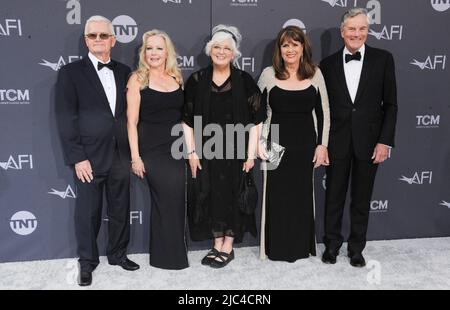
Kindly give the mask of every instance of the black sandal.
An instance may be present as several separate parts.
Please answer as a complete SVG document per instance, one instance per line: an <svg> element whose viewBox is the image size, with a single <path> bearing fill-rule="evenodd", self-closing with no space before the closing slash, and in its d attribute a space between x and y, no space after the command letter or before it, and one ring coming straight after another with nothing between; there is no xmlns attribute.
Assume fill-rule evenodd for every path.
<svg viewBox="0 0 450 310"><path fill-rule="evenodd" d="M215 268L220 268L224 267L234 259L234 249L229 253L223 252L219 252L216 257L217 258L221 261L216 260L218 259L215 259L211 262L210 267Z"/></svg>
<svg viewBox="0 0 450 310"><path fill-rule="evenodd" d="M206 255L201 261L201 264L204 265L211 265L211 264L215 259L220 252L216 249L213 247ZM211 257L212 256L214 257Z"/></svg>

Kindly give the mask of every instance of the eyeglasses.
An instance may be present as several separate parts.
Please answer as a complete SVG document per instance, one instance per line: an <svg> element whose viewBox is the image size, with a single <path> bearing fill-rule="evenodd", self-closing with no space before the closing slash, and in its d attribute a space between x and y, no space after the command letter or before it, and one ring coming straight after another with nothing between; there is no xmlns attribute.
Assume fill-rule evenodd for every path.
<svg viewBox="0 0 450 310"><path fill-rule="evenodd" d="M95 40L96 40L99 36L101 40L105 40L109 39L113 35L106 33L90 33L84 36L88 38L88 39Z"/></svg>

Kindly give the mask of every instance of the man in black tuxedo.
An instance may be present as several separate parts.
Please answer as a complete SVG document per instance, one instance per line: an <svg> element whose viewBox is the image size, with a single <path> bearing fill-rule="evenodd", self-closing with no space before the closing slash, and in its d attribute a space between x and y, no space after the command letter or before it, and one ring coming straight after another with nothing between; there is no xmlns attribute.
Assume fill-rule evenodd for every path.
<svg viewBox="0 0 450 310"><path fill-rule="evenodd" d="M65 65L59 72L56 88L56 114L66 163L74 167L74 177L77 188L77 196L75 214L75 225L80 268L79 286L91 285L92 279L92 272L100 262L96 241L102 219L103 192L106 190L108 223L108 235L107 256L109 264L118 265L127 270L137 270L139 266L127 258L126 251L130 236L129 214L130 210L130 152L127 138L125 93L127 80L130 73L130 67L110 59L110 52L116 42L111 21L101 16L93 16L87 20L85 28L85 42L89 51L88 55L81 60Z"/></svg>
<svg viewBox="0 0 450 310"><path fill-rule="evenodd" d="M348 240L348 254L351 266L360 267L366 266L362 252L365 246L371 198L376 172L378 165L387 159L390 147L394 147L394 139L397 111L396 84L394 63L392 54L387 51L370 47L365 44L368 35L369 21L366 9L355 8L345 13L342 18L341 33L345 46L336 53L324 59L320 64L325 80L329 97L331 124L329 144L330 165L327 169L325 213L325 234L324 241L326 248L321 260L325 263L334 264L343 240L341 233L342 219L349 179L351 174L351 201L350 208L351 230Z"/></svg>

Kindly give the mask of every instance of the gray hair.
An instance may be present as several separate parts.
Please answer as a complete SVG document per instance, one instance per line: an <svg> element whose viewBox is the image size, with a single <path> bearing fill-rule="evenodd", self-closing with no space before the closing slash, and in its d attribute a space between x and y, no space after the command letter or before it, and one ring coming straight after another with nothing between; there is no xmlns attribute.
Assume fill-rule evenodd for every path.
<svg viewBox="0 0 450 310"><path fill-rule="evenodd" d="M99 15L95 15L93 16L92 16L86 21L85 26L84 34L87 35L88 33L88 27L91 22L103 22L107 24L109 28L110 34L114 35L114 33L113 26L111 21L105 17Z"/></svg>
<svg viewBox="0 0 450 310"><path fill-rule="evenodd" d="M206 45L204 50L206 55L209 56L213 45L224 41L229 40L231 44L233 51L234 57L233 61L239 58L243 55L239 50L240 44L242 37L237 27L220 24L212 28L212 37L210 41Z"/></svg>
<svg viewBox="0 0 450 310"><path fill-rule="evenodd" d="M341 19L341 25L340 27L342 30L347 20L356 16L361 15L361 14L366 16L368 25L370 24L370 22L367 9L362 8L353 8L344 13Z"/></svg>

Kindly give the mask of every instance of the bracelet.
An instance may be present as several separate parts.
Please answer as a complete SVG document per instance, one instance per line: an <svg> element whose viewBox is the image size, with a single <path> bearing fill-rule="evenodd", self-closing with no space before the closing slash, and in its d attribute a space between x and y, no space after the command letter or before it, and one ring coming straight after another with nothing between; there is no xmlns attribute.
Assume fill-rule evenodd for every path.
<svg viewBox="0 0 450 310"><path fill-rule="evenodd" d="M193 150L192 151L187 153L187 155L190 155L195 153L195 149Z"/></svg>
<svg viewBox="0 0 450 310"><path fill-rule="evenodd" d="M141 157L139 157L135 160L131 160L131 164L135 164L136 163L142 161Z"/></svg>

